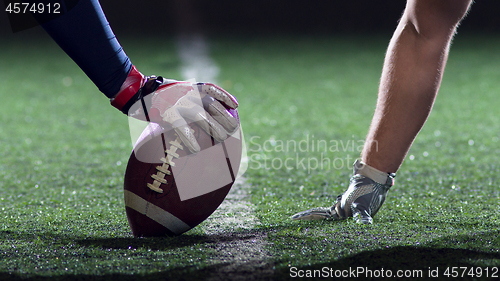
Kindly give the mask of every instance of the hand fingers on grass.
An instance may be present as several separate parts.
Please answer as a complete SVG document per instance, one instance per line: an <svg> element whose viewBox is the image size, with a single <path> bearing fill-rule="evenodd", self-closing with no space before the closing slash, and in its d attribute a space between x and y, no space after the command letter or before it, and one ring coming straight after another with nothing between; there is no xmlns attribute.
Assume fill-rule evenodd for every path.
<svg viewBox="0 0 500 281"><path fill-rule="evenodd" d="M331 212L331 208L319 207L297 213L291 217L294 220L320 220L334 218L334 217Z"/></svg>

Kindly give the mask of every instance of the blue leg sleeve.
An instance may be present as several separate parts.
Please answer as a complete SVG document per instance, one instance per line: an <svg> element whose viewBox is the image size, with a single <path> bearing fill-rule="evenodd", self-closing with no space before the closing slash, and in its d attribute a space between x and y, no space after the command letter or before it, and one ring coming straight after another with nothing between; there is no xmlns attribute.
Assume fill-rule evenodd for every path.
<svg viewBox="0 0 500 281"><path fill-rule="evenodd" d="M110 98L117 94L121 86L132 68L132 63L124 51L113 32L106 18L98 0L80 0L73 8L63 15L42 24L42 26L55 41L78 65L94 83L106 96Z"/></svg>

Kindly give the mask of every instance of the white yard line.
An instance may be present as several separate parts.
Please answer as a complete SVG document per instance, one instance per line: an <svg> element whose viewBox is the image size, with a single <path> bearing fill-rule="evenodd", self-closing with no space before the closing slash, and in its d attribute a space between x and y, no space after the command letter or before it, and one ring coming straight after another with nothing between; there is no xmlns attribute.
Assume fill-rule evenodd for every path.
<svg viewBox="0 0 500 281"><path fill-rule="evenodd" d="M207 220L203 226L206 234L210 235L214 242L215 249L218 254L213 260L215 266L217 266L217 271L211 275L207 280L266 280L271 279L274 271L273 268L272 256L269 250L270 243L266 239L266 233L256 229L261 223L255 215L255 206L247 200L249 195L248 192L249 186L245 183L244 178L239 178L235 183L225 200L220 206Z"/></svg>
<svg viewBox="0 0 500 281"><path fill-rule="evenodd" d="M217 255L212 260L218 271L207 279L212 280L250 280L269 279L273 272L271 255L269 251L269 244L266 239L266 234L255 229L260 225L260 221L255 215L255 205L248 201L248 192L249 186L245 183L245 179L242 177L237 179L225 200L213 214L206 220L202 226L205 233L213 238ZM181 36L177 40L178 54L181 60L181 70L184 80L194 79L198 82L212 82L216 83L219 72L219 68L209 54L209 44L203 36L199 35Z"/></svg>
<svg viewBox="0 0 500 281"><path fill-rule="evenodd" d="M198 82L211 82L216 83L219 72L219 68L209 55L209 47L208 43L203 35L195 34L191 35L182 35L177 38L177 46L178 54L181 60L181 73L184 80L194 79Z"/></svg>

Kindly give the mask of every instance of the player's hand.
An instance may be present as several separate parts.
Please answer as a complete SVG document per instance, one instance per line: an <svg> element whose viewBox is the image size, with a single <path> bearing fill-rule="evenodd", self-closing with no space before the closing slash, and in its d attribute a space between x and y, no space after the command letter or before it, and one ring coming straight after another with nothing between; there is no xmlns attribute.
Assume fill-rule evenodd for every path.
<svg viewBox="0 0 500 281"><path fill-rule="evenodd" d="M159 123L166 122L172 126L185 145L193 152L198 152L200 148L192 131L189 124L194 122L210 135L217 141L223 141L238 128L239 123L235 116L230 113L228 109L236 109L238 105L235 98L221 88L213 84L181 82L162 84L155 92L152 97L152 106L149 115L151 121Z"/></svg>
<svg viewBox="0 0 500 281"><path fill-rule="evenodd" d="M234 110L239 106L236 100L230 93L211 83L195 83L163 79L162 77L145 78L143 85L129 101L125 102L121 110L130 116L138 119L157 123L161 125L167 124L171 126L191 152L197 152L201 150L192 131L189 123L195 123L218 141L223 141L239 127L239 121Z"/></svg>

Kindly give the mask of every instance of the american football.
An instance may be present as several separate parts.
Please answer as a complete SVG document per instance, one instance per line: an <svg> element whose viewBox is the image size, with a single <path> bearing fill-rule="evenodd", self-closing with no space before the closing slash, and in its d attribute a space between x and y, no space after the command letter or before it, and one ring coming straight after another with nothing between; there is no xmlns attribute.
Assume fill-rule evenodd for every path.
<svg viewBox="0 0 500 281"><path fill-rule="evenodd" d="M150 123L139 138L129 159L124 180L124 197L128 222L134 236L140 237L180 235L201 223L214 212L223 201L233 184L238 173L241 158L242 146L241 134L239 129L232 135L222 142L217 142L208 134L194 123L190 125L201 148L200 152L194 154L184 147L180 139L172 128L163 128L154 123ZM237 116L237 111L232 111L233 115Z"/></svg>

